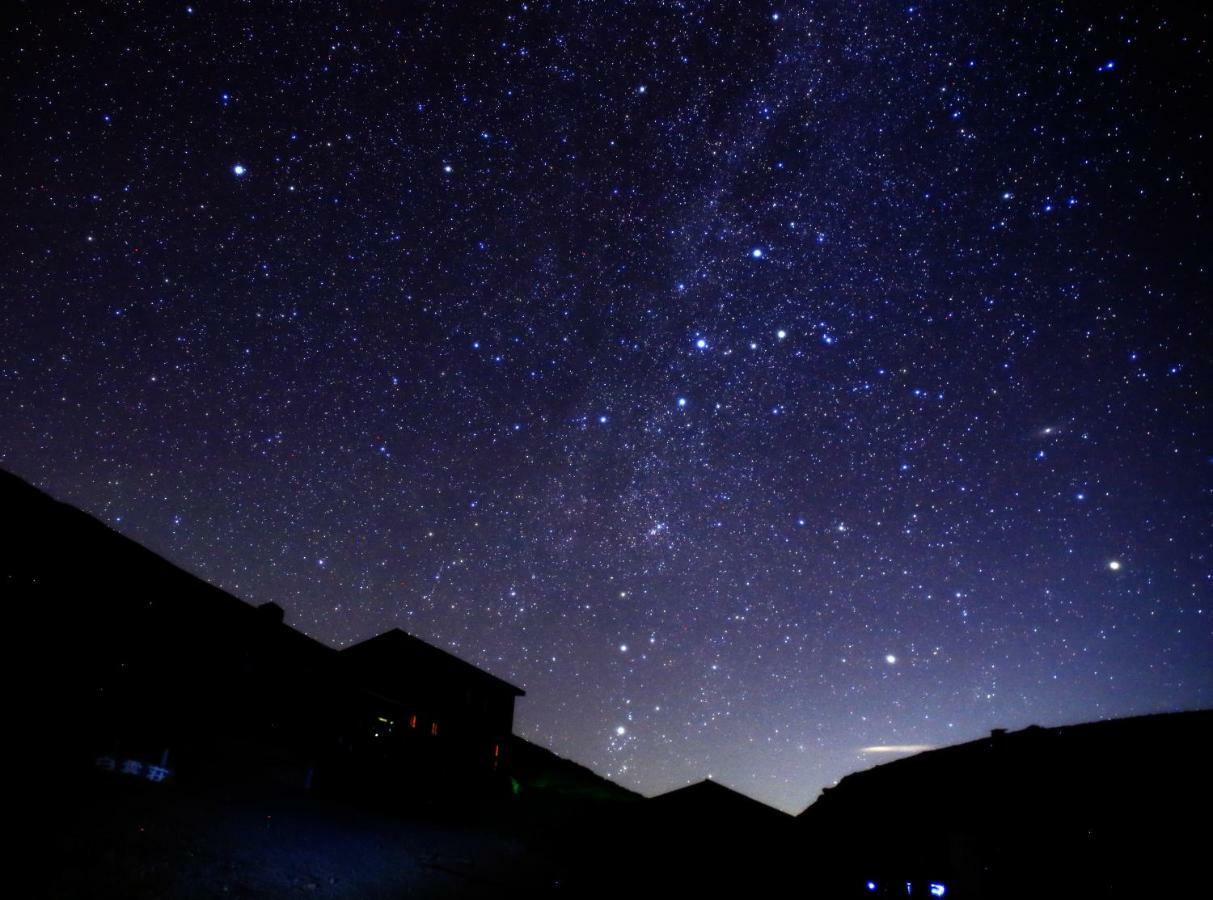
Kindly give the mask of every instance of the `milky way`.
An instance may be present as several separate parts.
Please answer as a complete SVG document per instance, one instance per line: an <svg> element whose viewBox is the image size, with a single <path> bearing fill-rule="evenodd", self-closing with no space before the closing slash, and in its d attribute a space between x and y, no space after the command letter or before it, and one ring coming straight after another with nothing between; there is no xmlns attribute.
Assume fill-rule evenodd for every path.
<svg viewBox="0 0 1213 900"><path fill-rule="evenodd" d="M965 741L998 726L1048 725L1213 704L1208 172L1210 64L1207 17L1151 4L733 3L218 4L16 4L5 12L0 145L0 463L249 602L279 601L293 625L339 647L397 625L524 687L517 731L646 793L711 776L784 809L800 809L840 776L908 748Z"/></svg>

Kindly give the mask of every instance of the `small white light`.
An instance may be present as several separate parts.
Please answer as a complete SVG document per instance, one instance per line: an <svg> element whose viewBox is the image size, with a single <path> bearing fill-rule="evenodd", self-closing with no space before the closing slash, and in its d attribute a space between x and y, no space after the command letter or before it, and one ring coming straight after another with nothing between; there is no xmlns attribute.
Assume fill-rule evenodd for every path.
<svg viewBox="0 0 1213 900"><path fill-rule="evenodd" d="M246 172L246 168L240 164L234 165L232 170L234 174L238 177L243 176Z"/></svg>
<svg viewBox="0 0 1213 900"><path fill-rule="evenodd" d="M1111 560L1108 564L1108 568L1112 571L1119 571L1123 565L1117 560Z"/></svg>
<svg viewBox="0 0 1213 900"><path fill-rule="evenodd" d="M625 727L621 725L616 727L615 732L617 736L621 736L625 735L626 731Z"/></svg>
<svg viewBox="0 0 1213 900"><path fill-rule="evenodd" d="M888 654L885 658L886 664L892 665L897 662L897 658L892 654Z"/></svg>

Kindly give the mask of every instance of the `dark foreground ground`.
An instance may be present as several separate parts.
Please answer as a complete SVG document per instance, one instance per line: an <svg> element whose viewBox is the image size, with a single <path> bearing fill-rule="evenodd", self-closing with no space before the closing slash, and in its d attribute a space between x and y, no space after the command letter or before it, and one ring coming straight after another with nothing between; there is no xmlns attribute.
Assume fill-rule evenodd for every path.
<svg viewBox="0 0 1213 900"><path fill-rule="evenodd" d="M320 900L564 895L559 867L541 837L483 815L459 824L427 811L391 815L297 795L248 789L195 791L169 784L153 784L103 772L90 776L54 792L28 817L22 838L32 846L19 860L29 871L30 896L50 898L113 898L119 900L310 897Z"/></svg>

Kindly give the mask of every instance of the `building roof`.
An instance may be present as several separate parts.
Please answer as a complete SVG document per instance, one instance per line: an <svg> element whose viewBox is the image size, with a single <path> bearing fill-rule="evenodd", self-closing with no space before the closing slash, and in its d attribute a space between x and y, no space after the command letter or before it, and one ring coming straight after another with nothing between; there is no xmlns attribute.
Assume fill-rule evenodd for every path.
<svg viewBox="0 0 1213 900"><path fill-rule="evenodd" d="M341 654L344 658L370 665L379 669L390 668L405 672L416 669L444 671L452 677L473 681L508 692L515 696L525 696L524 690L450 653L409 634L397 627L342 650Z"/></svg>
<svg viewBox="0 0 1213 900"><path fill-rule="evenodd" d="M74 578L84 573L94 584L121 583L123 590L110 592L102 621L108 623L119 606L139 610L158 629L170 621L182 627L207 629L208 636L221 635L226 641L236 635L270 637L280 646L324 666L339 659L353 663L369 649L376 665L391 669L401 656L430 671L436 668L493 685L520 697L525 691L396 628L340 652L284 623L283 609L273 601L255 606L209 583L122 534L91 515L54 498L16 476L0 468L0 495L6 515L22 526L14 532L15 545L8 548L13 559L21 559L35 570L65 573ZM60 587L55 592L63 605L36 604L31 608L46 620L41 627L52 628L62 621L100 615L100 608L90 595ZM56 562L64 555L71 556L74 565L65 569ZM147 613L161 610L160 618L149 619ZM107 632L96 631L98 641Z"/></svg>
<svg viewBox="0 0 1213 900"><path fill-rule="evenodd" d="M693 816L709 815L714 816L727 815L735 819L741 817L769 823L791 819L787 814L711 779L707 779L655 796L649 800L650 807L675 814Z"/></svg>
<svg viewBox="0 0 1213 900"><path fill-rule="evenodd" d="M839 810L895 807L900 803L951 810L998 792L1005 793L1007 803L1022 802L1049 786L1075 789L1082 784L1115 783L1122 797L1141 789L1141 782L1123 778L1126 771L1150 772L1157 783L1169 771L1182 770L1213 741L1213 710L1156 714L1049 728L1033 725L1018 731L995 729L987 737L912 755L845 776L834 788L827 788L818 800L799 815L803 821L827 817Z"/></svg>

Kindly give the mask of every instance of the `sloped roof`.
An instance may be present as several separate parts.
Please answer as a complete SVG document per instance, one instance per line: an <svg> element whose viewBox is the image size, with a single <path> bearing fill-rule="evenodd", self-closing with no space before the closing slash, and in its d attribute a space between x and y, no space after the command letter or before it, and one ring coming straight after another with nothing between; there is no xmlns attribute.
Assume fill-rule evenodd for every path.
<svg viewBox="0 0 1213 900"><path fill-rule="evenodd" d="M649 801L650 807L663 811L691 816L710 815L727 815L735 818L739 817L770 823L792 819L787 814L711 779L703 780L653 797Z"/></svg>
<svg viewBox="0 0 1213 900"><path fill-rule="evenodd" d="M919 753L847 775L834 788L829 788L799 816L805 821L868 804L894 807L898 802L953 808L956 803L989 796L991 790L1002 789L1013 777L1033 786L1062 781L1073 785L1103 781L1119 784L1118 791L1129 792L1132 782L1126 782L1122 774L1131 768L1154 772L1156 780L1168 768L1180 767L1186 755L1204 751L1213 735L1213 710L1146 715L1048 728L1032 725L1016 732L997 729L984 738Z"/></svg>
<svg viewBox="0 0 1213 900"><path fill-rule="evenodd" d="M351 660L369 664L380 669L391 668L407 672L416 669L445 671L453 676L488 684L518 696L526 695L524 690L446 651L432 645L398 628L394 628L342 650L340 655Z"/></svg>

